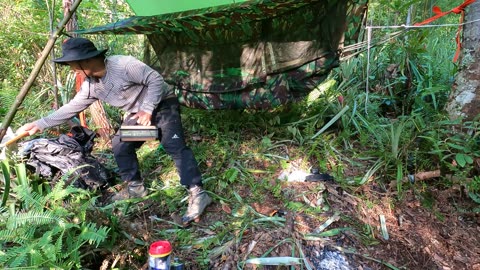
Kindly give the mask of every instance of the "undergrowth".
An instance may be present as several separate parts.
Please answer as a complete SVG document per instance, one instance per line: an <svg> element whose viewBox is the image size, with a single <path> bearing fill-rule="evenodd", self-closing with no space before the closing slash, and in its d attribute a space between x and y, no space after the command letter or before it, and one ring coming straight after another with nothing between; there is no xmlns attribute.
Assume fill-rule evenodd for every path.
<svg viewBox="0 0 480 270"><path fill-rule="evenodd" d="M11 164L3 163L2 205L0 211L0 266L5 267L44 267L68 269L86 267L99 249L106 253L119 252L115 248L127 242L136 248L125 248L128 257L140 266L145 262L148 243L155 239L170 239L180 251L187 251L192 260L188 266L192 269L204 269L238 251L243 239L256 231L269 232L284 228L288 219L278 211L304 213L321 224L337 217L353 228L326 228L315 235L288 235L281 244L292 242L292 254L302 258L294 237L332 237L350 230L366 245L376 245L381 231L368 223L359 223L354 217L335 215L335 205L329 204L322 186L297 194L285 190L286 179L279 176L292 176L296 171L309 173L312 168L333 176L335 184L363 201L366 208L373 208L380 203L359 192L363 186L373 186L392 190L396 197L391 199L391 205L401 201L405 191L417 185L425 185L414 180L417 172L441 170L438 180L447 187L451 182L445 175L455 176L473 201L480 205L480 181L475 161L480 158L480 130L477 121L450 120L444 110L456 68L451 62L453 46L442 41L453 36L452 31L409 31L371 50L371 60L365 52L346 61L304 99L266 111L237 110L233 111L207 111L184 108L182 115L187 137L204 177L205 187L218 206L214 221L197 229L179 227L170 220L170 214L185 211L186 190L179 185L173 162L158 143L146 143L139 151L143 174L158 211L152 216L143 216L149 205L139 202L99 206L94 194L67 186L61 182L52 187L24 171L13 171ZM148 233L136 237L126 223L139 216ZM260 213L251 204L258 203L267 205L271 201L283 209L271 209L270 214ZM96 152L114 169L112 154L107 149L101 149ZM10 104L14 101L11 92L1 91L0 98L1 103ZM39 107L40 103L48 103L42 94L27 103L30 107ZM34 119L40 111L22 112L22 120ZM246 253L242 256L233 267L239 269L245 266ZM117 111L107 109L107 113L115 119ZM18 160L14 166L19 170L25 165ZM3 88L12 90L5 80ZM375 35L388 35L387 30ZM128 261L122 266L128 269ZM367 79L370 87L365 89ZM6 113L2 106L0 113Z"/></svg>

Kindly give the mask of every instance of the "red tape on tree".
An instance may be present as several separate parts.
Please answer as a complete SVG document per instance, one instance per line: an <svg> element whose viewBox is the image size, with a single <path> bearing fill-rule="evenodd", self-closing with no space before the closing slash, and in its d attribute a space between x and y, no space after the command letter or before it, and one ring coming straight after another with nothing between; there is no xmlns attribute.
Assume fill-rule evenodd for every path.
<svg viewBox="0 0 480 270"><path fill-rule="evenodd" d="M414 24L414 26L418 26L427 24L436 20L448 14L452 13L459 14L461 15L459 25L459 27L456 33L456 37L457 49L454 57L453 60L455 62L457 61L461 50L461 43L460 38L462 27L462 26L464 19L464 11L465 7L471 4L477 0L465 0L462 4L448 11L444 12L442 12L440 8L437 6L433 6L432 10L436 15L419 23Z"/></svg>

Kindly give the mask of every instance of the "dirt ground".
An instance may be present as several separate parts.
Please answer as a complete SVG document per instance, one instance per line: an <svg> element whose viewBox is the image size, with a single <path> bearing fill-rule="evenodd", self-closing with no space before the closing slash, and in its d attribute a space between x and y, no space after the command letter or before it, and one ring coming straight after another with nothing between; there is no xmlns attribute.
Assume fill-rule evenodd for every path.
<svg viewBox="0 0 480 270"><path fill-rule="evenodd" d="M404 193L401 202L397 204L390 202L397 194L372 192L370 187L366 186L361 192L368 197L377 199L380 203L372 207L358 202L356 209L348 209L345 204L341 205L341 209L365 224L370 224L377 231L375 238L379 242L373 245L366 245L360 242L360 238L350 237L351 242L349 244L357 248L363 254L368 254L372 258L387 262L398 268L415 269L480 269L480 248L478 244L480 239L480 217L478 205L468 198L461 188L456 186L443 189L431 188L424 190L410 189ZM379 216L384 214L389 237L387 241L381 236L378 228L380 223ZM385 269L385 265L374 263L368 265L373 269Z"/></svg>
<svg viewBox="0 0 480 270"><path fill-rule="evenodd" d="M373 184L348 192L333 182L305 182L285 183L282 192L294 202L329 205L330 209L317 217L303 211L289 212L283 208L283 204L272 196L266 196L266 201L249 204L255 211L265 216L285 218L285 226L270 228L260 226L252 227L241 232L231 232L237 237L211 251L210 269L236 269L239 264L249 257L261 256L268 252L270 256L301 256L300 251L304 253L306 260L313 266L312 250L335 250L343 254L349 263L349 268L338 269L473 269L480 269L480 221L479 206L466 196L463 190L457 185L441 189L434 187L434 179L430 182L418 183L412 188L406 189L402 196L402 200L396 200L398 194L378 187ZM151 241L153 227L157 230L171 230L176 227L166 222L153 224L148 222L149 216L162 213L161 206L154 202L127 223L122 223L125 229L134 241L139 238L146 242ZM123 246L118 246L115 254L104 254L103 266L114 266L130 265L131 269L147 269L143 255L145 251L137 248L132 250L133 243L126 241ZM199 223L192 224L192 228L198 238L206 238L214 234L212 225L219 221L227 221L232 212L228 205L215 202L207 211ZM186 265L185 269L204 269L195 260L196 254L194 245L191 249L176 250L173 255L180 258ZM312 233L329 219L333 221L324 231L339 229L334 235L306 240L304 236ZM385 217L385 221L388 237L382 233L380 218L381 214ZM289 268L259 268L246 264L242 269L291 269ZM240 196L248 197L249 189L237 190ZM336 213L338 218L330 219ZM166 221L172 217L163 216ZM292 249L297 252L292 255Z"/></svg>
<svg viewBox="0 0 480 270"><path fill-rule="evenodd" d="M185 269L208 269L198 262L199 254L209 253L209 269L219 270L248 269L291 269L290 267L260 268L244 263L247 258L267 256L289 256L305 258L304 264L309 264L313 269L328 270L426 269L431 270L480 270L480 205L471 200L462 186L456 184L444 185L447 181L434 178L413 183L403 183L403 193L398 194L396 182L380 184L376 181L371 181L355 189L345 189L334 181L300 182L281 182L281 196L265 193L262 201L251 199L250 187L243 185L232 187L244 201L246 208L241 211L213 196L215 202L209 206L199 222L192 224L181 237L183 228L174 224L175 216L171 215L171 209L167 209L164 198L158 197L133 205L134 213L124 217L120 210L117 214L122 231L126 233L119 237L127 239L107 253L98 253L95 269L147 269L145 246L158 239L158 232L166 233L175 248L171 256L180 258L185 264ZM225 225L232 222L232 217L243 211L259 217L282 218L285 222L266 227L264 222L256 227L254 221L243 230L229 232L221 243L211 243L205 251L202 243L223 230L217 230L218 223ZM348 262L348 266L333 268L316 268L321 252L326 250L341 253ZM186 233L194 240L187 248L179 243ZM280 196L298 207L284 208L285 200L281 201ZM305 205L322 211L310 212ZM382 231L382 217L385 227ZM294 269L308 269L298 266ZM269 164L257 164L264 167Z"/></svg>
<svg viewBox="0 0 480 270"><path fill-rule="evenodd" d="M224 203L214 196L214 203L209 206L199 222L185 229L173 223L175 218L162 197L156 197L130 205L128 210L119 208L108 217L99 212L95 219L104 226L119 226L124 235L112 236L122 240L109 250L96 250L88 269L147 269L147 246L158 239L158 232L168 233L168 239L176 247L171 256L180 258L185 264L185 269L207 269L198 260L200 254L209 254L209 269L231 270L236 269L291 269L290 267L256 268L250 264L244 264L246 258L268 256L272 257L289 256L305 258L303 264L309 264L312 269L331 270L424 269L455 270L459 269L480 270L480 205L469 198L462 186L454 184L447 186L439 185L448 181L433 178L412 184L405 183L402 194L398 194L395 182L381 185L375 180L354 189L350 186L347 190L334 181L300 182L281 182L281 196L265 193L261 201L251 199L251 191L247 185L231 186L244 201L246 208L241 210L257 217L279 218L283 221L270 224L252 222L242 230L229 232L220 243L211 243L205 251L202 242L223 231L215 227L228 225L239 211L235 206ZM325 251L338 252L348 262L348 266L333 268L315 268ZM185 233L192 239L190 246L182 246L180 237L186 238ZM251 166L265 169L270 164L256 164ZM292 207L285 208L285 200L292 203ZM310 209L322 209L313 213ZM294 269L308 269L298 266ZM267 183L273 187L277 183ZM385 226L382 231L382 218ZM122 211L129 211L128 216ZM178 216L182 210L178 208Z"/></svg>
<svg viewBox="0 0 480 270"><path fill-rule="evenodd" d="M325 198L333 208L325 214L325 220L336 212L340 213L341 218L331 224L329 228L353 228L338 235L319 241L304 241L301 235L311 233L322 224L302 212L287 214L286 228L282 231L260 232L251 239L269 237L273 240L264 242L278 243L288 235L300 241L304 247L313 245L354 251L353 253L347 252L352 269L388 269L387 264L402 269L480 269L480 217L478 206L467 197L459 187L453 187L442 190L432 189L425 192L416 192L413 188L404 193L402 203L394 204L391 199L397 194L387 192L383 193L375 192L367 185L356 194L349 194L333 183L326 183ZM288 185L287 189L294 190L294 194L303 194L305 189L315 190L320 183L297 183ZM267 214L276 208L275 201L262 203L263 207L252 205L258 211ZM388 241L381 235L380 215L384 215L388 234ZM257 246L252 255L260 256L272 246ZM291 256L291 249L285 248L282 253L281 249L271 256ZM246 238L238 253L243 255L250 240ZM307 201L313 202L317 198L311 194ZM223 269L219 263L214 269ZM476 214L472 211L476 206ZM295 221L288 222L289 218ZM367 233L365 228L370 228Z"/></svg>

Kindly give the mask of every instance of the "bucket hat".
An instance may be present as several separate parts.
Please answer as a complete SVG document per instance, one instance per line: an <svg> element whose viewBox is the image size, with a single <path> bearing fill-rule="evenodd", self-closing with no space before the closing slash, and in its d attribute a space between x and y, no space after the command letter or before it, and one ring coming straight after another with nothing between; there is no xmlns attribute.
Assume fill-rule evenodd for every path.
<svg viewBox="0 0 480 270"><path fill-rule="evenodd" d="M60 57L53 60L53 62L58 63L63 65L67 65L67 62L71 62L83 60L95 57L99 55L105 54L108 49L100 50L97 49L93 42L87 39L83 38L70 38L65 41L62 45L62 51L63 55Z"/></svg>

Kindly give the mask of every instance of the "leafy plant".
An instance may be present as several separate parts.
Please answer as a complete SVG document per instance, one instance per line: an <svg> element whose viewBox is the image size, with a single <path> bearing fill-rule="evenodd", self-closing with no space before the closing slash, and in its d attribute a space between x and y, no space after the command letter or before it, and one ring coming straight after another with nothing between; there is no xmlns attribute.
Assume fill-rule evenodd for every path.
<svg viewBox="0 0 480 270"><path fill-rule="evenodd" d="M91 198L87 191L65 185L63 180L56 184L49 194L43 195L34 191L29 185L24 166L17 166L16 174L20 184L15 186L12 191L16 196L16 201L9 201L7 208L0 208L0 241L1 245L0 254L0 266L7 268L19 268L23 267L36 268L50 267L63 269L82 268L82 259L91 247L98 247L107 237L110 228L99 226L92 222L86 220L86 213L94 203L95 198Z"/></svg>

